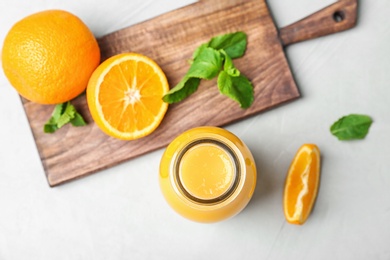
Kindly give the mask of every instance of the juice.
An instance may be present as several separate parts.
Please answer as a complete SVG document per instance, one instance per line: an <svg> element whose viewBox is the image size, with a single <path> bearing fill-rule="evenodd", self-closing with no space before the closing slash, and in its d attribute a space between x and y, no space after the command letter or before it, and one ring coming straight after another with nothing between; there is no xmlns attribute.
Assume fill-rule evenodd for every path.
<svg viewBox="0 0 390 260"><path fill-rule="evenodd" d="M252 155L246 145L237 137L225 129L214 127L199 127L187 131L179 136L167 147L160 164L160 187L165 198L171 207L182 216L194 221L206 223L220 221L236 215L248 204L253 194L256 183L256 166Z"/></svg>
<svg viewBox="0 0 390 260"><path fill-rule="evenodd" d="M183 156L179 166L179 178L184 188L192 197L204 200L209 200L217 198L228 192L233 183L235 177L234 164L227 151L215 144L209 143L202 143L190 148Z"/></svg>

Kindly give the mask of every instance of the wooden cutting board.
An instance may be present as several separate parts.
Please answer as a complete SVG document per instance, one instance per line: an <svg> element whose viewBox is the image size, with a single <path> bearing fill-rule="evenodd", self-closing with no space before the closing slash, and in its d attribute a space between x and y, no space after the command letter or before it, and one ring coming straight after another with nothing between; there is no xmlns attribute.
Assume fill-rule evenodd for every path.
<svg viewBox="0 0 390 260"><path fill-rule="evenodd" d="M45 171L49 185L54 186L88 175L157 149L164 147L178 135L188 129L201 125L223 126L293 100L299 97L299 92L285 56L284 47L290 44L351 28L355 25L356 17L357 0L340 1L294 24L278 30L275 25L265 0L202 0L194 4L165 14L153 19L118 31L98 39L102 54L102 60L119 53L128 52L139 52L152 58L160 65L166 74L171 87L177 84L189 68L188 61L196 47L217 35L237 31L244 31L248 36L248 46L245 56L235 61L237 68L250 79L254 85L255 99L254 103L249 109L243 110L233 101L219 94L216 86L216 81L202 81L198 91L183 102L170 106L162 123L154 133L141 139L133 141L122 141L106 136L94 123L89 113L85 96L80 96L72 102L88 122L88 126L78 127L65 126L54 134L43 134L43 126L52 113L53 107L36 104L23 99L23 104Z"/></svg>

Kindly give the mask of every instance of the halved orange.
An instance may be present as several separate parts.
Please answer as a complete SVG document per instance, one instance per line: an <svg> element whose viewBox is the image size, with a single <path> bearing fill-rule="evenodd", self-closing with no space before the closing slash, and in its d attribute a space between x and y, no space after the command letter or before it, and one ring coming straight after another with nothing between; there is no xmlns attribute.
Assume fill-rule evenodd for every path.
<svg viewBox="0 0 390 260"><path fill-rule="evenodd" d="M283 204L285 217L288 223L301 225L305 223L312 210L315 201L317 196L320 176L320 151L316 145L312 144L303 144L297 152L289 168L285 184L284 193Z"/></svg>
<svg viewBox="0 0 390 260"><path fill-rule="evenodd" d="M95 122L104 133L116 138L126 140L132 140L140 138L150 134L159 126L168 108L168 104L163 101L162 97L169 91L169 87L167 79L164 73L157 63L150 58L141 54L133 53L125 53L116 55L106 60L94 71L89 81L87 89L87 100L89 109Z"/></svg>

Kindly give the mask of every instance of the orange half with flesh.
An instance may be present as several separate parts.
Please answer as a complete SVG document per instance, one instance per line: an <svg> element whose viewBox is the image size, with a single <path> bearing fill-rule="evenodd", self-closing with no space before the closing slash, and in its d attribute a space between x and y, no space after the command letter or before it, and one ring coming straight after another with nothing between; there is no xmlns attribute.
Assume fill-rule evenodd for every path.
<svg viewBox="0 0 390 260"><path fill-rule="evenodd" d="M169 85L166 77L164 73L157 63L148 57L137 53L124 53L112 57L103 62L94 72L91 77L87 89L87 100L89 109L94 120L101 130L110 136L120 139L127 140L134 140L151 134L160 124L168 108L168 104L161 99L169 90Z"/></svg>

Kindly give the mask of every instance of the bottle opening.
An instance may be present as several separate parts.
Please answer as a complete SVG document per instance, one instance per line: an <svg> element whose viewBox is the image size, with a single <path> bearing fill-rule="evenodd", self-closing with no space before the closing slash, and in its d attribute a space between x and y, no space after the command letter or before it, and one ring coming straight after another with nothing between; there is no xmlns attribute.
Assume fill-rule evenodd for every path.
<svg viewBox="0 0 390 260"><path fill-rule="evenodd" d="M216 140L198 140L188 145L181 153L176 164L176 179L184 195L193 200L200 203L215 203L224 200L232 194L238 184L239 171L238 162L236 155L227 145Z"/></svg>

